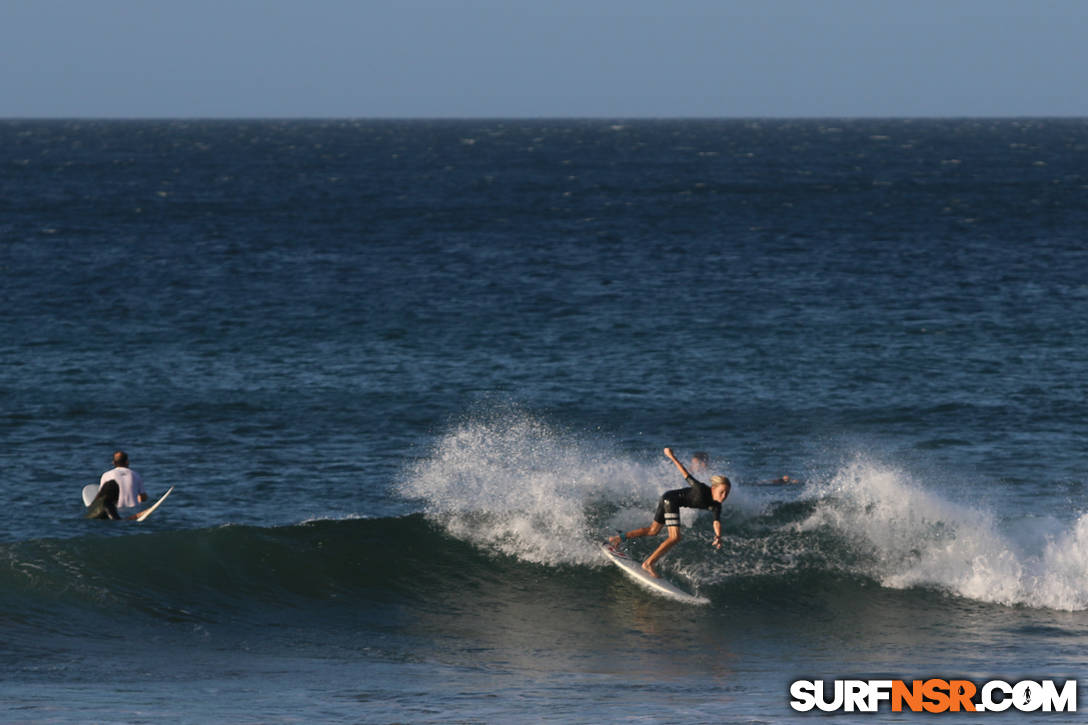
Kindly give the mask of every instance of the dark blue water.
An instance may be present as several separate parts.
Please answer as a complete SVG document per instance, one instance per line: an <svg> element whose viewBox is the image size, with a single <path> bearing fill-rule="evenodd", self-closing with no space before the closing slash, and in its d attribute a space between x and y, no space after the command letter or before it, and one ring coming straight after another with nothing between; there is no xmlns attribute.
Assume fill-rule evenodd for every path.
<svg viewBox="0 0 1088 725"><path fill-rule="evenodd" d="M0 705L9 721L449 722L790 721L789 682L804 677L1080 678L1088 642L1088 238L1088 123L1082 120L817 121L0 122L0 264L4 310L0 374L6 513L0 536ZM646 594L601 559L595 545L606 532L646 524L661 491L683 485L660 450L710 451L713 469L737 483L724 509L725 546L712 550L708 521L686 517L687 537L663 562L665 576L712 601L697 609ZM173 484L172 498L146 523L83 521L79 488L97 479L123 447L155 496ZM783 473L803 480L795 487L757 485Z"/></svg>

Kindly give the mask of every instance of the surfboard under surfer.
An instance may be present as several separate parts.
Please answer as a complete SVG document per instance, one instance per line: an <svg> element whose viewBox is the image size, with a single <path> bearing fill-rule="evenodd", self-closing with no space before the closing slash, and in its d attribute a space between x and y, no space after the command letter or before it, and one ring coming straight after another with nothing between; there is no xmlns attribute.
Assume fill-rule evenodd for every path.
<svg viewBox="0 0 1088 725"><path fill-rule="evenodd" d="M88 519L117 520L138 520L143 511L137 512L127 516L121 516L117 509L120 492L120 485L114 480L109 480L101 485L97 494L88 506L84 517Z"/></svg>
<svg viewBox="0 0 1088 725"><path fill-rule="evenodd" d="M721 525L720 521L721 505L730 493L732 485L727 477L718 475L712 476L710 486L694 478L677 458L670 447L665 447L664 454L678 469L690 487L667 491L660 499L651 525L610 537L609 542L615 547L627 539L657 535L664 526L668 528L668 537L642 564L642 568L654 577L659 577L653 567L656 562L681 539L681 531L679 509L683 507L710 510L713 515L713 527L715 535L713 546L721 548Z"/></svg>

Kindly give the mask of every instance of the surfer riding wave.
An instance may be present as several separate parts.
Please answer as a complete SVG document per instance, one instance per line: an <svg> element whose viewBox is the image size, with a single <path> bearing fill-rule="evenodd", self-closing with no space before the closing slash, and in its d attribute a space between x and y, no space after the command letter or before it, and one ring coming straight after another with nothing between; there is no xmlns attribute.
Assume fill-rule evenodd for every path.
<svg viewBox="0 0 1088 725"><path fill-rule="evenodd" d="M654 577L659 577L654 568L655 563L681 539L681 529L679 509L683 507L710 510L713 515L713 527L715 535L713 546L721 548L721 529L720 516L722 503L730 493L732 485L728 478L718 475L712 476L710 486L694 478L676 457L671 447L665 447L664 454L678 469L688 484L688 488L671 490L662 495L655 513L653 522L648 526L632 530L609 538L610 543L614 548L627 539L657 535L664 526L668 528L668 537L642 564L642 568Z"/></svg>

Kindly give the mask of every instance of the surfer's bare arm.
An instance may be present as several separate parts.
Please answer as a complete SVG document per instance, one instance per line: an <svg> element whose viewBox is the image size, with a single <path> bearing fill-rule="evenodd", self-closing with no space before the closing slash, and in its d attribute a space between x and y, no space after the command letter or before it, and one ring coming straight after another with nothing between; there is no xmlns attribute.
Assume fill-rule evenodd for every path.
<svg viewBox="0 0 1088 725"><path fill-rule="evenodd" d="M671 447L665 447L664 452L665 456L671 460L680 471L682 476L686 479L690 474L683 464L677 459Z"/></svg>
<svg viewBox="0 0 1088 725"><path fill-rule="evenodd" d="M719 520L713 520L713 528L715 533L715 537L713 543L713 547L721 549L721 524Z"/></svg>

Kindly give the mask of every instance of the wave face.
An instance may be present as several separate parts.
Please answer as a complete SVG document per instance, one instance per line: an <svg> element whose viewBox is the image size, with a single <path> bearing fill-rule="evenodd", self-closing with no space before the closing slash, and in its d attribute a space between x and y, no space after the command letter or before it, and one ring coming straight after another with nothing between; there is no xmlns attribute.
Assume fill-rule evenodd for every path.
<svg viewBox="0 0 1088 725"><path fill-rule="evenodd" d="M709 520L687 510L684 519L688 543L666 559L666 570L702 590L772 578L788 589L793 582L831 575L876 583L888 589L920 588L986 603L1075 611L1088 609L1088 514L1070 524L1053 518L1005 516L985 502L959 502L935 492L929 481L865 455L853 454L842 465L801 487L751 486L740 480L723 511L726 544L721 552L691 543L709 541ZM586 441L522 413L506 410L465 421L439 440L430 456L419 462L401 485L402 494L420 499L427 518L456 540L525 562L552 566L600 564L597 544L606 532L646 525L661 491L685 485L666 461L639 462L612 452L607 445ZM639 541L631 546L648 554L652 542Z"/></svg>
<svg viewBox="0 0 1088 725"><path fill-rule="evenodd" d="M262 626L294 615L370 627L393 607L399 612L464 611L539 595L583 603L587 610L617 595L616 582L625 580L601 558L597 544L608 532L645 525L661 491L680 483L665 461L637 461L615 452L607 444L572 435L517 411L508 410L462 421L407 473L400 485L401 494L419 501L424 513L395 517L317 520L281 527L234 526L122 536L101 535L16 542L0 545L0 619L23 632L84 632L110 629L121 611L130 619L195 625ZM953 602L1072 611L1088 610L1088 515L1066 523L1053 518L1003 515L987 503L957 501L934 491L931 484L893 466L857 454L827 475L797 487L737 485L723 512L724 547L711 549L709 517L684 511L685 539L662 563L669 579L711 600L711 608L794 607L819 600L843 602L907 591L916 605L941 607ZM657 541L643 539L628 543L634 555L647 555ZM632 583L621 596L648 597Z"/></svg>

